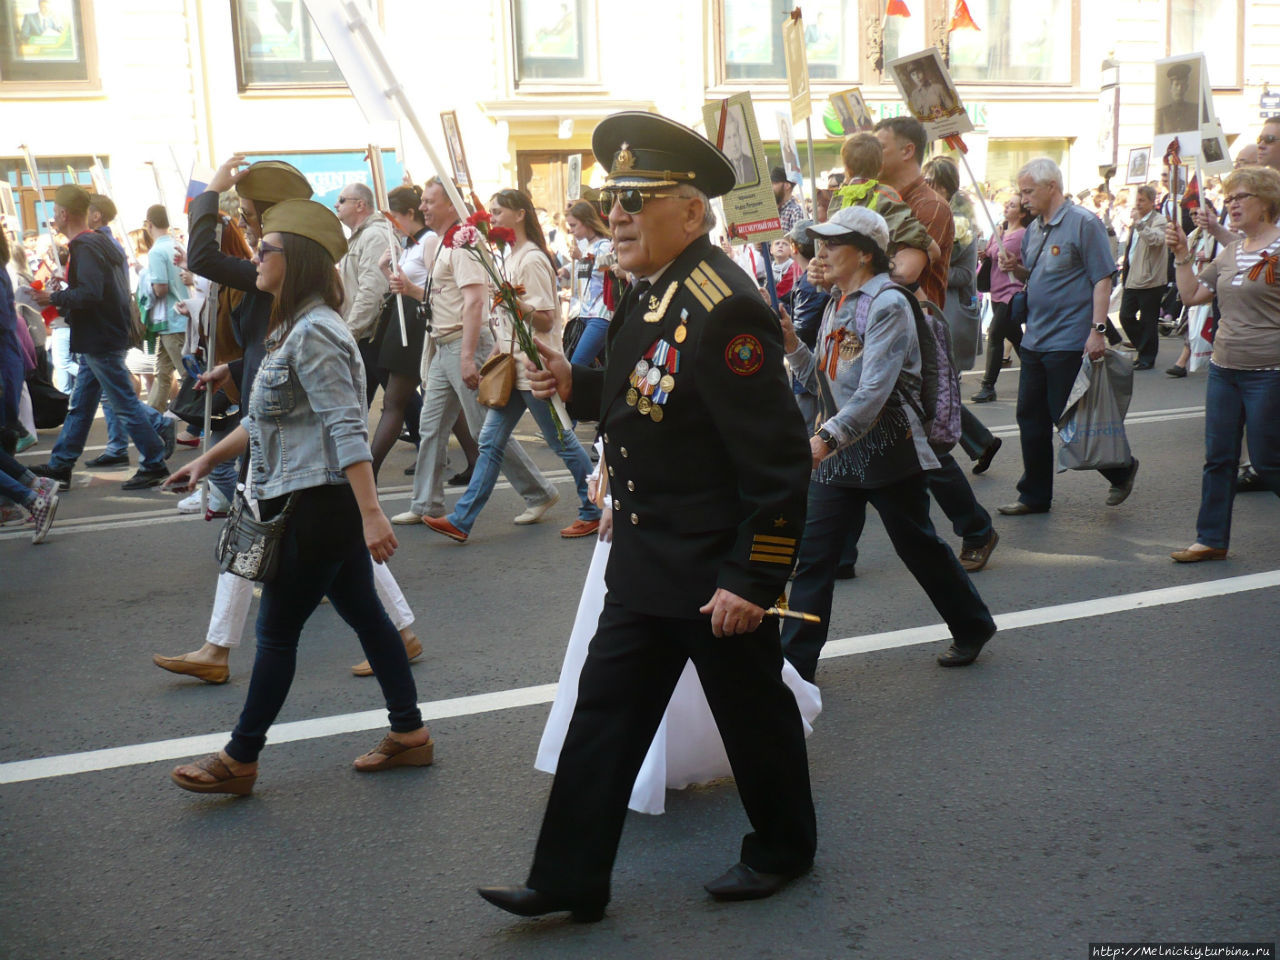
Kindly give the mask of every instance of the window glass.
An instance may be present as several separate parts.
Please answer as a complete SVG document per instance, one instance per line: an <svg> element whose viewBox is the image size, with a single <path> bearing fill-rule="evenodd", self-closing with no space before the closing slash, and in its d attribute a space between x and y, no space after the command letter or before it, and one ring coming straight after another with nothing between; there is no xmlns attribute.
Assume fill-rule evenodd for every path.
<svg viewBox="0 0 1280 960"><path fill-rule="evenodd" d="M1169 7L1170 45L1168 54L1173 55L1208 50L1207 60L1211 86L1216 87L1234 87L1239 85L1238 48L1236 41L1239 27L1239 0L1170 0ZM1217 37L1223 39L1206 46L1205 37Z"/></svg>
<svg viewBox="0 0 1280 960"><path fill-rule="evenodd" d="M85 31L80 0L0 0L0 82L70 82L90 80Z"/></svg>
<svg viewBox="0 0 1280 960"><path fill-rule="evenodd" d="M961 29L950 33L950 72L957 82L990 81L1010 83L1068 83L1071 79L1073 42L1065 42L1071 35L1071 0L1044 0L1030 4L1023 0L969 0L969 8L980 30ZM1187 0L1195 4L1201 0Z"/></svg>
<svg viewBox="0 0 1280 960"><path fill-rule="evenodd" d="M233 19L236 37L240 87L315 85L343 85L343 78L301 0L233 0Z"/></svg>
<svg viewBox="0 0 1280 960"><path fill-rule="evenodd" d="M796 5L794 0L723 0L725 79L765 79L784 80L786 76L781 27L784 18ZM802 5L809 75L813 79L858 80L860 62L858 0L805 0Z"/></svg>
<svg viewBox="0 0 1280 960"><path fill-rule="evenodd" d="M1070 145L1067 139L993 139L989 140L985 180L995 191L1016 186L1017 171L1028 161L1037 157L1049 157L1062 168L1065 181L1070 182L1067 160Z"/></svg>
<svg viewBox="0 0 1280 960"><path fill-rule="evenodd" d="M585 80L591 78L594 67L594 52L588 38L594 36L589 20L593 7L584 0L513 0L512 11L516 42L516 82L547 80Z"/></svg>
<svg viewBox="0 0 1280 960"><path fill-rule="evenodd" d="M925 41L925 12L923 0L912 0L916 9L910 17L890 16L885 18L883 33L883 53L885 64L901 56L924 50L928 45ZM887 73L884 81L891 82Z"/></svg>

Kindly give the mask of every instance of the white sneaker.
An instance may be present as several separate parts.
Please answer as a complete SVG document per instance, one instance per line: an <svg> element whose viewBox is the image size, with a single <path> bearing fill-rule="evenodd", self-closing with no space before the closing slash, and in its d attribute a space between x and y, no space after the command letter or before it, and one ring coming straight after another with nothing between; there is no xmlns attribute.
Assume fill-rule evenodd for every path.
<svg viewBox="0 0 1280 960"><path fill-rule="evenodd" d="M536 523L557 503L560 497L558 490L553 490L552 496L547 500L539 504L527 507L523 513L514 518L515 525L528 525Z"/></svg>
<svg viewBox="0 0 1280 960"><path fill-rule="evenodd" d="M390 519L392 524L403 525L422 524L422 516L411 511L406 511L393 515Z"/></svg>
<svg viewBox="0 0 1280 960"><path fill-rule="evenodd" d="M177 511L181 514L193 514L201 511L201 501L202 493L198 488L195 492L184 498L177 503Z"/></svg>
<svg viewBox="0 0 1280 960"><path fill-rule="evenodd" d="M225 496L214 486L210 486L208 493L208 512L213 515L225 515L230 505ZM201 501L202 491L198 489L178 502L177 507L178 512L182 514L193 514L201 512Z"/></svg>

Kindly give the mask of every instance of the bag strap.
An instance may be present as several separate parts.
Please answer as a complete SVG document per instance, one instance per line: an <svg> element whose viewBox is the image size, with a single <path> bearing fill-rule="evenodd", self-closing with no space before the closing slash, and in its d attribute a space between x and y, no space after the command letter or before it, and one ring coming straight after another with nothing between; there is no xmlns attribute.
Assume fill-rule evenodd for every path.
<svg viewBox="0 0 1280 960"><path fill-rule="evenodd" d="M1056 224L1049 224L1044 231L1041 244L1037 249L1036 253L1028 270L1028 283L1040 256L1047 243L1048 238L1053 228Z"/></svg>

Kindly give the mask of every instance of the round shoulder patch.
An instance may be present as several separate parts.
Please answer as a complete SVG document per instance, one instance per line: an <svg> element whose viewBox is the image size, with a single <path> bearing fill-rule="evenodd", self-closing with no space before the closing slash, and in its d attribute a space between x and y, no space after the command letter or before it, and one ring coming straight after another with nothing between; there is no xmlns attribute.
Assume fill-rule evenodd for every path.
<svg viewBox="0 0 1280 960"><path fill-rule="evenodd" d="M744 334L734 337L728 344L725 354L726 364L733 373L740 376L751 376L760 369L764 361L764 351L761 343L755 336Z"/></svg>

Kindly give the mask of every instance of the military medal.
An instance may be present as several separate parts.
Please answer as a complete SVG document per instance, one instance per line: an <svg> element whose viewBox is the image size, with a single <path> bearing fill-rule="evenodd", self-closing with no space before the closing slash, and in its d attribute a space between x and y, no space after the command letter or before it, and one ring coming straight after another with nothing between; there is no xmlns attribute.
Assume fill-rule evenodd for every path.
<svg viewBox="0 0 1280 960"><path fill-rule="evenodd" d="M637 403L637 408L642 415L648 415L654 407L649 397L645 396L640 396Z"/></svg>
<svg viewBox="0 0 1280 960"><path fill-rule="evenodd" d="M675 382L674 378L671 374L667 374L662 376L659 382L660 389L664 392L669 393L673 390Z"/></svg>
<svg viewBox="0 0 1280 960"><path fill-rule="evenodd" d="M642 359L635 365L635 373L638 378L644 378L649 371L650 365L647 359Z"/></svg>
<svg viewBox="0 0 1280 960"><path fill-rule="evenodd" d="M655 423L660 423L664 416L664 410L662 406L655 404L650 408L649 415Z"/></svg>
<svg viewBox="0 0 1280 960"><path fill-rule="evenodd" d="M638 391L633 387L628 389L625 397L625 401L628 406L635 406L639 398Z"/></svg>
<svg viewBox="0 0 1280 960"><path fill-rule="evenodd" d="M686 324L688 316L688 309L682 309L680 323L674 332L673 338L677 344L683 343L687 335Z"/></svg>
<svg viewBox="0 0 1280 960"><path fill-rule="evenodd" d="M647 382L652 386L655 386L659 384L663 375L662 370L657 366L653 366L648 371L646 377Z"/></svg>

